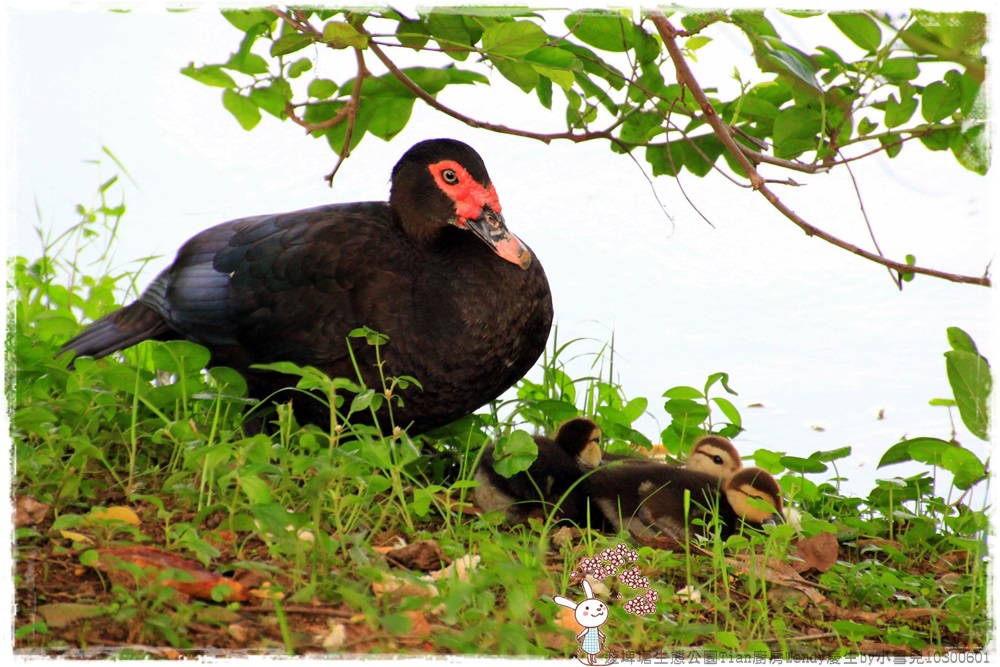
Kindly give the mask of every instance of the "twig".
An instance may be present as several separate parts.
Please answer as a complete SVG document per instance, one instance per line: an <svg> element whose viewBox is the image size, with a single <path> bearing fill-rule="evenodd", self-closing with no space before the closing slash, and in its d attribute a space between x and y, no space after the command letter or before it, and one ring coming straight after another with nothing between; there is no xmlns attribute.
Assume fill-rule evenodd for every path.
<svg viewBox="0 0 1000 667"><path fill-rule="evenodd" d="M873 244L880 257L884 257L876 238L861 195L859 186L850 164L845 161L844 165L851 179L856 196L858 200L860 209L870 235ZM901 291L903 287L902 274L893 275L892 270L887 268L890 277ZM839 149L837 154L840 155Z"/></svg>
<svg viewBox="0 0 1000 667"><path fill-rule="evenodd" d="M369 41L368 47L396 79L420 99L433 108L473 128L483 129L499 133L539 140L547 144L557 139L566 139L576 143L599 139L606 139L620 145L617 138L612 135L611 131L618 123L605 130L576 133L570 131L559 133L540 133L477 120L460 113L442 104L412 81L385 53L376 43ZM368 34L361 25L355 27L363 34Z"/></svg>

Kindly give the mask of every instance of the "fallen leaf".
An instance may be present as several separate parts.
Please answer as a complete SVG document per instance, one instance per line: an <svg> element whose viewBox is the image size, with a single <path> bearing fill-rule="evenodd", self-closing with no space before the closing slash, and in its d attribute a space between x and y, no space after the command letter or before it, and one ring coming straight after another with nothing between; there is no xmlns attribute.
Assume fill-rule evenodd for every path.
<svg viewBox="0 0 1000 667"><path fill-rule="evenodd" d="M679 600L686 601L695 604L700 604L702 597L700 591L694 588L684 587L676 592L675 597Z"/></svg>
<svg viewBox="0 0 1000 667"><path fill-rule="evenodd" d="M37 525L43 521L51 506L38 501L28 496L19 495L15 497L14 508L14 527L17 528L33 525Z"/></svg>
<svg viewBox="0 0 1000 667"><path fill-rule="evenodd" d="M411 626L410 635L416 637L426 637L432 635L432 630L431 626L422 612L414 610L403 613L411 620Z"/></svg>
<svg viewBox="0 0 1000 667"><path fill-rule="evenodd" d="M437 588L432 584L424 581L428 577L424 577L416 581L400 577L393 574L388 573L383 576L382 581L373 581L371 585L375 595L380 597L389 594L397 594L401 597L434 597L439 594Z"/></svg>
<svg viewBox="0 0 1000 667"><path fill-rule="evenodd" d="M42 617L49 628L60 628L65 627L79 620L105 615L108 610L104 607L75 603L56 603L38 606L36 610Z"/></svg>
<svg viewBox="0 0 1000 667"><path fill-rule="evenodd" d="M726 562L735 570L740 573L757 577L774 584L789 586L802 592L809 597L810 601L817 605L825 601L825 597L821 595L812 583L804 579L788 564L773 558L765 561L758 556L751 557L744 554L731 558L726 558Z"/></svg>
<svg viewBox="0 0 1000 667"><path fill-rule="evenodd" d="M60 534L63 538L89 545L93 545L94 543L92 539L86 535L78 532L66 530L59 530Z"/></svg>
<svg viewBox="0 0 1000 667"><path fill-rule="evenodd" d="M323 633L316 637L320 645L327 651L333 651L339 649L346 643L347 635L346 627L343 623L330 619L327 624L328 628L327 632Z"/></svg>
<svg viewBox="0 0 1000 667"><path fill-rule="evenodd" d="M470 573L476 569L480 560L480 556L468 554L457 559L452 563L446 567L438 571L430 573L429 577L433 580L437 580L444 577L449 577L456 576L459 581L465 582L469 581Z"/></svg>
<svg viewBox="0 0 1000 667"><path fill-rule="evenodd" d="M574 634L579 633L583 629L576 620L575 614L575 610L567 607L560 607L560 608L557 614L556 623L557 626L563 629L572 631Z"/></svg>
<svg viewBox="0 0 1000 667"><path fill-rule="evenodd" d="M792 555L800 559L794 564L794 568L799 574L815 568L819 572L826 572L836 563L839 553L839 544L834 533L823 532L813 537L800 539L796 545Z"/></svg>
<svg viewBox="0 0 1000 667"><path fill-rule="evenodd" d="M551 540L554 546L561 548L567 545L571 545L580 537L582 533L578 528L566 526L562 526L551 534Z"/></svg>
<svg viewBox="0 0 1000 667"><path fill-rule="evenodd" d="M447 560L439 544L433 540L427 540L414 543L385 553L386 558L392 563L406 569L427 572L439 570L446 564Z"/></svg>
<svg viewBox="0 0 1000 667"><path fill-rule="evenodd" d="M124 523L135 526L139 526L141 522L138 516L134 511L127 507L119 506L115 506L105 509L93 509L84 519L85 522L101 521L116 522Z"/></svg>
<svg viewBox="0 0 1000 667"><path fill-rule="evenodd" d="M131 546L98 549L99 558L95 565L99 569L106 572L111 576L126 576L130 582L132 577L122 568L122 563L130 563L155 573L176 569L184 572L191 577L193 581L164 580L163 584L189 596L201 599L212 600L212 590L219 586L225 586L229 589L222 599L226 601L242 601L247 599L247 592L239 582L206 570L200 563L153 547Z"/></svg>

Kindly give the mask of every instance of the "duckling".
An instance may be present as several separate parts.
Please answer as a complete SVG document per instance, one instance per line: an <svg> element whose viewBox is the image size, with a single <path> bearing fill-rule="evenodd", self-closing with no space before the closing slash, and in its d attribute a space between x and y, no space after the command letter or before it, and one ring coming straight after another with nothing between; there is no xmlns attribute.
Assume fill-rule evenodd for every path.
<svg viewBox="0 0 1000 667"><path fill-rule="evenodd" d="M702 518L706 524L710 521L712 511L717 507L720 524L720 533L723 539L739 531L741 523L758 528L767 522L783 523L782 494L780 485L770 474L758 467L743 468L722 480L720 496L718 487L706 487L700 499L692 491L687 520ZM648 481L639 486L639 492L644 495L640 502L639 516L644 524L654 526L660 531L680 539L686 537L687 532L684 520L683 492L669 491L669 487L658 488L654 481ZM769 508L765 509L749 502L750 498L764 501Z"/></svg>
<svg viewBox="0 0 1000 667"><path fill-rule="evenodd" d="M531 510L539 508L549 512L585 473L601 465L602 453L600 448L601 430L595 422L585 418L575 418L560 426L554 439L538 435L534 436L538 451L537 458L527 470L506 478L495 471L493 465L494 444L485 449L473 478L479 483L474 495L476 505L484 512L503 509L509 522L524 521ZM579 494L569 494L560 509L575 517L580 511L574 506L584 499Z"/></svg>
<svg viewBox="0 0 1000 667"><path fill-rule="evenodd" d="M680 539L687 536L687 528L694 519L702 518L707 524L713 513L717 513L723 539L739 530L741 522L758 527L768 520L780 522L782 505L780 487L774 478L760 468L744 468L722 480L708 473L650 462L643 464L607 464L595 470L584 478L582 491L588 503L581 503L575 519L586 521L580 514L589 509L591 526L618 532L624 529L640 536L651 536L659 531ZM749 504L748 497L761 498L774 510L769 513ZM685 522L684 497L686 490L691 496Z"/></svg>
<svg viewBox="0 0 1000 667"><path fill-rule="evenodd" d="M697 439L683 466L686 469L706 473L721 479L739 470L742 466L742 460L734 445L728 438L712 434L708 434ZM644 456L635 456L605 453L602 460L606 463L621 461L625 462L642 463L657 462L657 459L651 459ZM664 465L673 465L665 460Z"/></svg>
<svg viewBox="0 0 1000 667"><path fill-rule="evenodd" d="M707 473L719 478L727 477L742 468L742 461L738 451L728 438L712 434L702 436L696 440L693 448L685 463L686 469Z"/></svg>

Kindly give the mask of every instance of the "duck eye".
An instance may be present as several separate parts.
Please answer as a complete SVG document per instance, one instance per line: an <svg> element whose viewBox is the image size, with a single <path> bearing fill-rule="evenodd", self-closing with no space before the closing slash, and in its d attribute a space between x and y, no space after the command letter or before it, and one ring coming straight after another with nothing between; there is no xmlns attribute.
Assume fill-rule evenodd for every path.
<svg viewBox="0 0 1000 667"><path fill-rule="evenodd" d="M459 180L457 175L455 171L450 169L446 169L441 172L441 175L444 181L449 184L456 184Z"/></svg>
<svg viewBox="0 0 1000 667"><path fill-rule="evenodd" d="M723 460L721 456L719 455L714 455L712 458L713 462L717 465L723 465Z"/></svg>

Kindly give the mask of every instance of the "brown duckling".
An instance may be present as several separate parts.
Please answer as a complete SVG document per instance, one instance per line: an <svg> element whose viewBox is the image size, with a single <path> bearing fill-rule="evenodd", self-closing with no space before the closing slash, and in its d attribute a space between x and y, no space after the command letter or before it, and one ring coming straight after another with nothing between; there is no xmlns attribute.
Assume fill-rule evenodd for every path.
<svg viewBox="0 0 1000 667"><path fill-rule="evenodd" d="M603 460L600 445L601 431L597 424L587 418L575 418L561 425L554 439L539 435L534 436L538 451L537 458L527 470L506 478L495 471L493 466L495 445L490 445L484 450L474 476L479 485L474 491L475 504L484 512L503 509L509 522L523 521L533 509L541 509L548 514L563 499L561 509L572 517L578 515L580 511L567 505L582 502L580 494L566 494L585 473L599 466Z"/></svg>
<svg viewBox="0 0 1000 667"><path fill-rule="evenodd" d="M719 435L709 434L697 439L683 466L686 469L706 473L720 479L734 473L742 467L742 461L738 451L729 439ZM658 462L656 458L651 459L644 456L635 456L605 453L602 460L607 463L620 461L630 463L643 463ZM663 465L673 465L665 461Z"/></svg>
<svg viewBox="0 0 1000 667"><path fill-rule="evenodd" d="M624 529L637 535L646 536L661 532L679 539L687 537L687 527L700 517L707 524L715 513L719 519L721 536L726 538L738 531L742 524L759 527L766 521L781 522L782 501L780 487L775 479L760 468L744 468L724 479L703 472L651 462L647 463L606 464L586 475L581 490L586 500L578 504L578 514L573 518L582 524L588 521L588 513L590 526L618 532ZM771 506L772 511L764 511L750 505L749 497L760 498ZM685 490L690 494L690 502L686 516L684 504ZM705 527L697 526L695 531L705 534Z"/></svg>
<svg viewBox="0 0 1000 667"><path fill-rule="evenodd" d="M709 434L697 439L692 450L685 463L685 468L710 474L715 477L722 478L729 476L742 468L742 461L738 451L729 439L719 435Z"/></svg>

